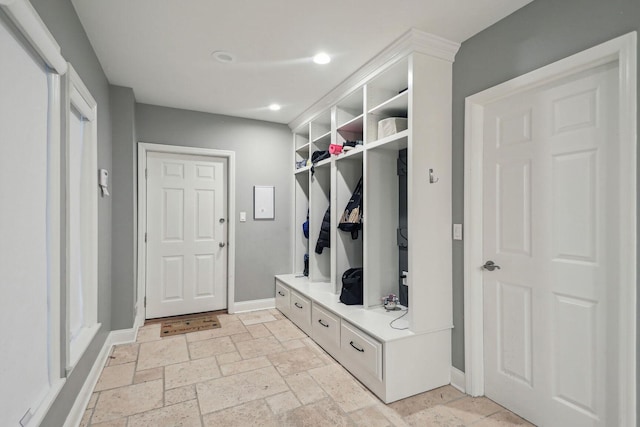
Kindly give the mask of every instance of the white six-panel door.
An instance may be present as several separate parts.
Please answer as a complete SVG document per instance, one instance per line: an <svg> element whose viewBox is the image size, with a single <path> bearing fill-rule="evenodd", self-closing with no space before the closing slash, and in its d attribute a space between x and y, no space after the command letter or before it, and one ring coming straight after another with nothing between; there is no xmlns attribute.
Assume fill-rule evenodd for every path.
<svg viewBox="0 0 640 427"><path fill-rule="evenodd" d="M149 152L147 158L147 229L146 319L223 309L227 303L227 170L227 159L215 157Z"/></svg>
<svg viewBox="0 0 640 427"><path fill-rule="evenodd" d="M605 426L614 408L616 384L606 383L619 377L612 348L619 348L616 328L618 287L617 266L619 196L616 185L614 160L618 154L617 67L615 62L534 90L505 98L486 107L484 127L484 166L483 251L486 261L492 260L501 268L484 272L484 335L485 391L487 396L540 426Z"/></svg>

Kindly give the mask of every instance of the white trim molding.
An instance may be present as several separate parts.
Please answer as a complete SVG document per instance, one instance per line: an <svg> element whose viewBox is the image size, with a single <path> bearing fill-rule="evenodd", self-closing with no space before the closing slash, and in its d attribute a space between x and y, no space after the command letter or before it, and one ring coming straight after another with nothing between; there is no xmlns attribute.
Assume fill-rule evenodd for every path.
<svg viewBox="0 0 640 427"><path fill-rule="evenodd" d="M21 32L47 64L50 67L57 73L61 75L65 74L67 70L67 62L61 54L60 47L36 11L28 0L0 0L0 7L4 10Z"/></svg>
<svg viewBox="0 0 640 427"><path fill-rule="evenodd" d="M229 313L234 313L235 283L235 254L236 248L235 229L236 225L235 214L235 152L233 151L193 147L178 146L152 143L138 142L138 166L137 177L138 183L137 214L138 218L137 247L137 264L138 268L137 281L136 324L143 324L145 317L144 301L146 294L146 247L144 243L146 224L146 186L145 171L147 167L147 153L154 152L195 155L226 158L228 162L227 178L228 182L227 210L228 214L227 231L228 235L227 244L228 249L227 268L227 309Z"/></svg>
<svg viewBox="0 0 640 427"><path fill-rule="evenodd" d="M295 131L302 125L313 119L319 114L326 110L327 106L336 104L343 98L347 97L355 90L382 72L389 66L403 58L413 51L448 61L453 62L461 44L412 28L405 33L376 55L353 74L302 113L289 123L289 127Z"/></svg>
<svg viewBox="0 0 640 427"><path fill-rule="evenodd" d="M230 314L237 313L241 313L254 311L275 308L275 298L265 298L267 299L253 300L247 301L235 302L233 311L228 310Z"/></svg>
<svg viewBox="0 0 640 427"><path fill-rule="evenodd" d="M85 380L79 393L77 394L76 399L64 423L64 427L75 427L79 426L94 389L100 376L113 347L116 345L134 342L137 335L137 327L132 329L118 330L110 332L102 347L102 348Z"/></svg>
<svg viewBox="0 0 640 427"><path fill-rule="evenodd" d="M618 365L619 425L636 425L636 307L637 197L637 104L637 68L636 59L637 33L632 32L466 98L465 125L465 135L464 216L466 232L464 260L465 384L466 392L473 396L484 395L483 346L483 285L481 264L485 261L482 254L483 150L483 131L484 109L487 104L607 63L617 63L619 71L619 125L620 147L618 176L619 194L623 195L619 223L620 244L619 277L620 284L618 328L619 332Z"/></svg>
<svg viewBox="0 0 640 427"><path fill-rule="evenodd" d="M458 369L452 366L451 369L451 385L463 393L466 393L465 388L466 384L465 383L465 373Z"/></svg>

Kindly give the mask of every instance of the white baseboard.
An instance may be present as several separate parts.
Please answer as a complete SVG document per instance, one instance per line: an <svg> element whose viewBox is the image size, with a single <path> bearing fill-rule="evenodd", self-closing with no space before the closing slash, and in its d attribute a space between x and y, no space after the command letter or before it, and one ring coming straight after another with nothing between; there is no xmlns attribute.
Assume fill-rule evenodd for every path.
<svg viewBox="0 0 640 427"><path fill-rule="evenodd" d="M456 368L452 366L451 369L451 385L455 388L464 393L466 393L465 390L465 373Z"/></svg>
<svg viewBox="0 0 640 427"><path fill-rule="evenodd" d="M83 385L77 396L73 406L69 413L65 422L64 427L75 427L79 426L96 384L113 346L119 344L134 342L136 338L138 326L134 324L134 328L112 331L110 332Z"/></svg>
<svg viewBox="0 0 640 427"><path fill-rule="evenodd" d="M233 313L240 313L253 311L266 309L275 308L275 298L266 298L268 299L253 300L249 301L235 302L233 308L228 312Z"/></svg>

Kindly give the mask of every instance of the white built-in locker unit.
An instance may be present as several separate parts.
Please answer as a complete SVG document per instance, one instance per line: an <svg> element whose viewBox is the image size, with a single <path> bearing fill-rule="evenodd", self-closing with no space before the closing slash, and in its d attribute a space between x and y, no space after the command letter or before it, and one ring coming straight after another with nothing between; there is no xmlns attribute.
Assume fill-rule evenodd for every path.
<svg viewBox="0 0 640 427"><path fill-rule="evenodd" d="M330 143L340 144L349 140L362 140L363 144L355 149L317 163L312 174L309 166L294 168L294 206L293 271L275 277L276 307L289 318L385 402L391 402L450 383L452 311L451 220L451 124L452 64L459 45L412 29L290 124L293 131L293 164L309 158L315 150L327 150ZM401 149L407 149L408 279L408 311L385 311L381 297L398 292L399 272L397 231L399 224L399 189L397 159ZM363 230L357 240L337 229L338 221L361 175L364 179ZM348 306L339 302L342 273L350 267L364 267L364 305ZM331 209L331 246L318 255L314 250L324 214L330 205ZM391 117L407 117L408 129L383 137L378 137L378 121ZM309 277L302 276L305 252L309 254ZM309 211L309 240L304 237L302 227Z"/></svg>

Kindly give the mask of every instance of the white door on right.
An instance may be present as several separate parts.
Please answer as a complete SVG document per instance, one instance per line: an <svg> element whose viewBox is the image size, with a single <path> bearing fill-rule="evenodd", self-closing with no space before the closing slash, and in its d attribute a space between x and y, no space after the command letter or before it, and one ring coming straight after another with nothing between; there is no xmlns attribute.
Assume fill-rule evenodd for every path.
<svg viewBox="0 0 640 427"><path fill-rule="evenodd" d="M617 229L620 195L615 185L616 161L619 149L618 126L618 65L611 63L490 104L485 110L484 135L483 253L486 261L493 261L500 269L487 265L483 273L485 390L487 396L537 425L570 427L609 426L616 413L618 366L615 351L619 338L615 325L619 287L616 264L619 233Z"/></svg>

